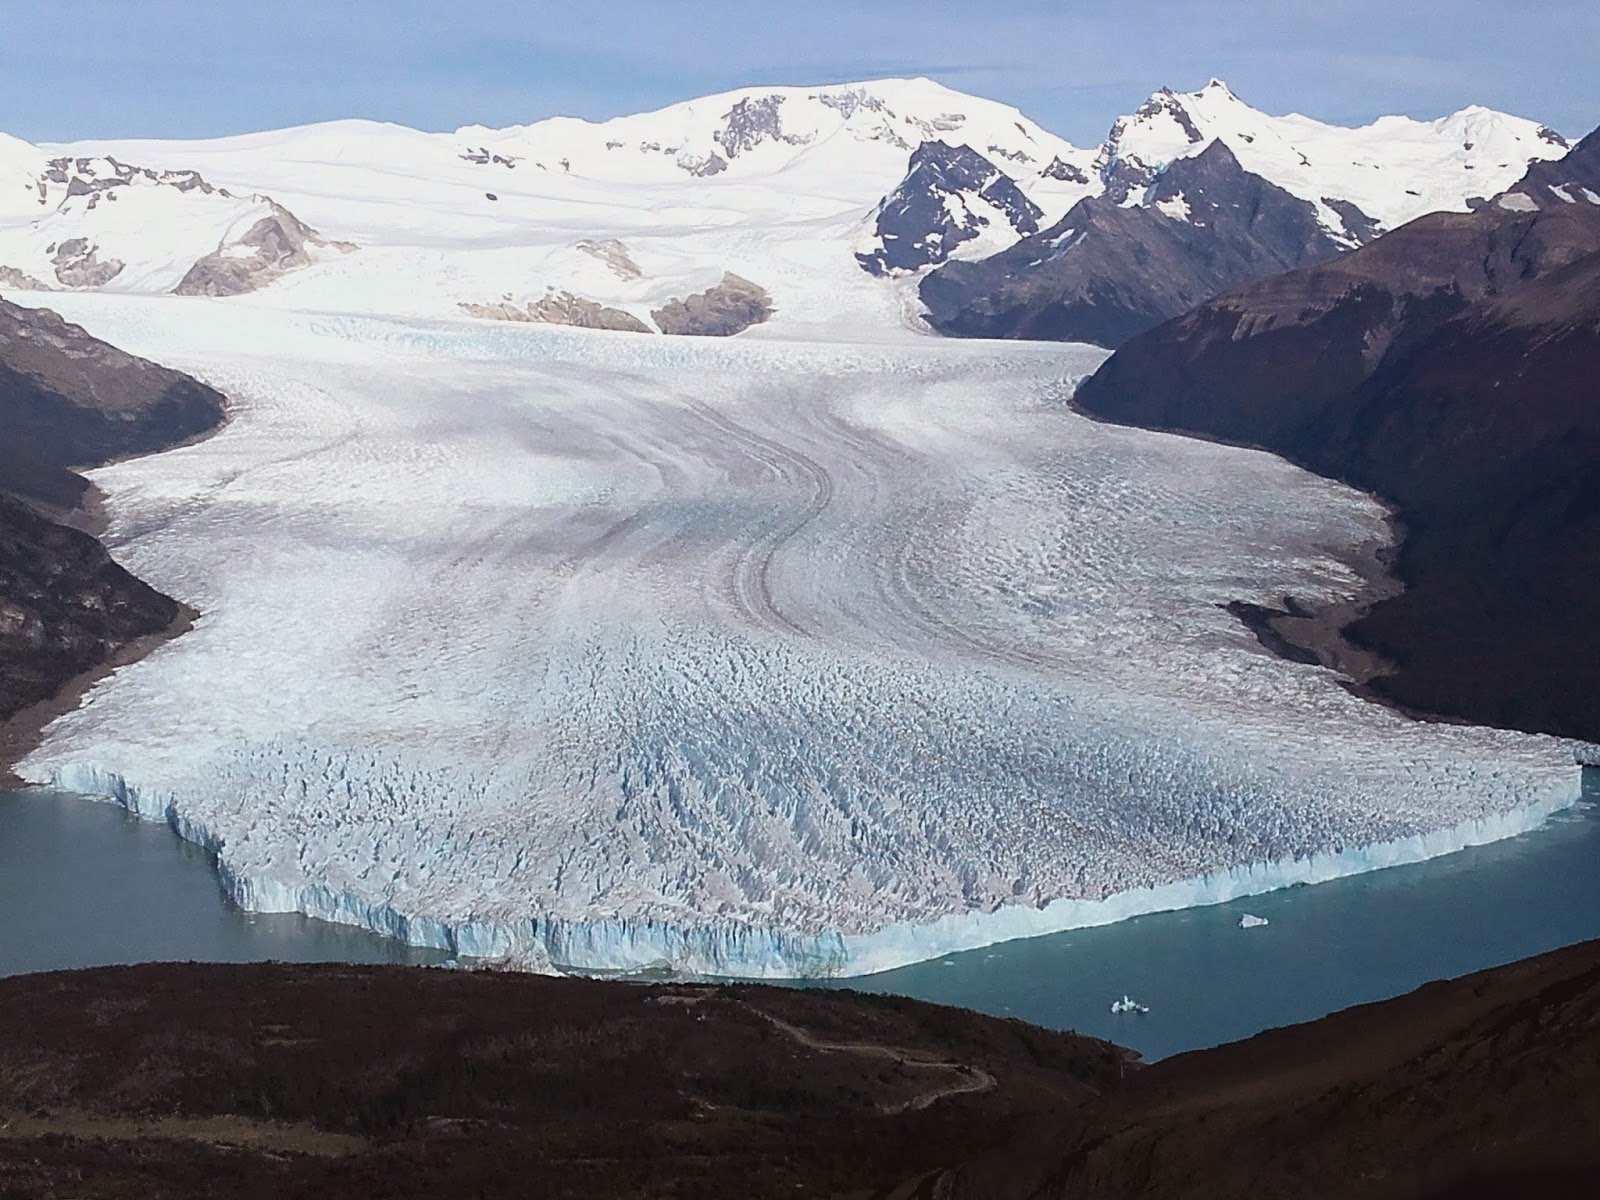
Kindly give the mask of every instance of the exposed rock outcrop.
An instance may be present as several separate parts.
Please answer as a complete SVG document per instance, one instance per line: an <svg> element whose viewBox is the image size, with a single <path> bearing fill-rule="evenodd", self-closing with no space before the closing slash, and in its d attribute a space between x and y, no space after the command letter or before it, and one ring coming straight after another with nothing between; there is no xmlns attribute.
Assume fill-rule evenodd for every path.
<svg viewBox="0 0 1600 1200"><path fill-rule="evenodd" d="M5 265L0 265L0 287L18 290L33 291L48 291L55 290L52 286L20 269Z"/></svg>
<svg viewBox="0 0 1600 1200"><path fill-rule="evenodd" d="M0 491L0 721L50 696L67 680L108 660L122 646L170 627L180 615L180 606L115 564L101 543L87 533L55 523L20 501Z"/></svg>
<svg viewBox="0 0 1600 1200"><path fill-rule="evenodd" d="M1330 263L1245 285L1128 342L1078 391L1077 404L1104 418L1267 447L1321 473L1377 493L1397 506L1406 535L1396 565L1406 590L1378 604L1347 633L1395 662L1395 671L1366 685L1377 695L1407 707L1505 726L1600 739L1600 457L1600 409L1594 391L1600 344L1600 138L1587 137L1562 162L1538 165L1511 191L1471 213L1428 215Z"/></svg>
<svg viewBox="0 0 1600 1200"><path fill-rule="evenodd" d="M653 333L647 324L624 310L606 306L564 290L549 294L522 307L507 300L487 304L463 303L459 306L470 315L482 318L640 333Z"/></svg>
<svg viewBox="0 0 1600 1200"><path fill-rule="evenodd" d="M189 377L121 351L47 310L33 310L0 301L0 487L64 509L76 505L85 485L71 468L159 450L213 429L222 421L226 406L222 395Z"/></svg>
<svg viewBox="0 0 1600 1200"><path fill-rule="evenodd" d="M642 271L632 257L625 243L615 238L599 240L584 240L577 243L576 248L604 263L620 279L626 281L642 278Z"/></svg>
<svg viewBox="0 0 1600 1200"><path fill-rule="evenodd" d="M96 288L108 283L123 271L125 264L116 258L100 261L97 248L87 238L79 237L66 240L55 246L51 254L55 277L59 283L68 288Z"/></svg>
<svg viewBox="0 0 1600 1200"><path fill-rule="evenodd" d="M354 250L353 244L327 242L281 205L270 201L270 213L256 222L242 236L225 242L215 251L197 261L173 290L178 295L231 296L256 291L289 272L308 266L313 261L307 247L326 247L346 251Z"/></svg>
<svg viewBox="0 0 1600 1200"><path fill-rule="evenodd" d="M1199 154L1177 160L1159 175L1143 206L1118 204L1113 194L1081 200L1061 221L980 262L949 262L925 278L919 291L931 326L943 333L962 336L1084 341L1111 347L1215 295L1230 284L1327 259L1341 250L1318 221L1313 205L1244 170L1224 143L1215 141Z"/></svg>
<svg viewBox="0 0 1600 1200"><path fill-rule="evenodd" d="M879 203L874 217L873 249L856 255L863 268L875 275L916 270L945 261L956 247L978 237L994 223L1003 224L1013 236L1037 232L1043 212L1024 194L1013 179L978 152L965 145L952 146L937 140L922 143L910 157L907 174L900 184Z"/></svg>
<svg viewBox="0 0 1600 1200"><path fill-rule="evenodd" d="M768 319L774 312L769 294L760 285L728 272L717 285L686 297L671 300L651 314L662 333L693 336L731 336Z"/></svg>

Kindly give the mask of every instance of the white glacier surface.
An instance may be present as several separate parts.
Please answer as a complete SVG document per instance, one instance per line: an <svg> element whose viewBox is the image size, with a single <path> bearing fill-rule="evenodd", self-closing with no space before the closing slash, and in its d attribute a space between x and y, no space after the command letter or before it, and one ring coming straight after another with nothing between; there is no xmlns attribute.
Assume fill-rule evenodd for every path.
<svg viewBox="0 0 1600 1200"><path fill-rule="evenodd" d="M202 612L196 629L101 682L22 766L26 777L115 800L215 850L226 890L248 909L305 912L467 955L539 966L757 976L860 974L994 942L1405 863L1531 828L1579 796L1571 749L1552 739L1408 719L1350 696L1329 672L1271 657L1221 605L1350 594L1352 549L1389 537L1382 510L1371 499L1256 452L1097 424L1071 413L1065 398L1101 352L1078 346L902 340L871 345L635 338L580 330L291 312L250 303L76 294L47 299L102 338L200 375L236 400L230 425L204 443L94 472L109 499L110 543L124 565Z"/></svg>

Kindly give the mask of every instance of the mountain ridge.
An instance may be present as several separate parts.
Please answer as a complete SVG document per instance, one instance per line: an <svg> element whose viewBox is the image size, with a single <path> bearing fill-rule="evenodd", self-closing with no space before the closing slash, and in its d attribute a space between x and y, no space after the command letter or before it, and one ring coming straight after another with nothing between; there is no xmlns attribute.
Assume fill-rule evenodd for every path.
<svg viewBox="0 0 1600 1200"><path fill-rule="evenodd" d="M1464 210L1473 189L1490 194L1513 181L1511 146L1532 155L1556 152L1532 121L1472 109L1432 123L1395 118L1356 130L1258 113L1220 83L1190 93L1162 90L1097 146L1077 147L1006 104L966 95L922 78L808 86L744 88L599 122L560 117L498 129L468 124L448 133L423 132L392 123L346 120L197 141L107 140L0 149L0 197L7 195L6 163L113 159L155 172L187 172L230 194L267 197L325 240L359 246L356 253L289 252L290 271L263 270L256 296L273 305L458 318L462 311L529 313L552 293L617 311L616 324L643 324L673 298L703 292L730 272L770 291L777 313L770 330L781 336L899 338L915 323L914 277L943 256L967 259L1006 250L1032 223L1000 218L961 189L910 189L913 207L930 200L921 227L894 229L901 243L941 247L873 279L857 261L883 253L875 216L905 182L923 145L961 147L995 167L997 186L1019 193L1011 209L1037 208L1040 228L1059 222L1078 202L1109 193L1114 203L1151 201L1128 183L1135 175L1165 171L1220 139L1245 169L1311 205L1330 238L1341 247L1375 234L1388 221L1434 203ZM22 255L0 219L0 264L9 283L59 285L47 248L77 235L125 270L99 286L135 290L134 270L152 249L90 230L61 230ZM176 268L160 290L170 290L203 255L244 253L240 227L229 240L167 252ZM575 249L601 240L624 244L640 271L622 280ZM1347 160L1375 137L1395 146L1361 151L1378 166L1361 168L1383 185L1340 182L1360 171ZM990 218L981 233L945 256L944 231L975 225L974 211ZM84 263L73 279L94 282L95 263ZM954 219L941 211L946 200L970 210ZM1488 129L1463 150L1463 128ZM1211 137L1196 144L1183 125Z"/></svg>

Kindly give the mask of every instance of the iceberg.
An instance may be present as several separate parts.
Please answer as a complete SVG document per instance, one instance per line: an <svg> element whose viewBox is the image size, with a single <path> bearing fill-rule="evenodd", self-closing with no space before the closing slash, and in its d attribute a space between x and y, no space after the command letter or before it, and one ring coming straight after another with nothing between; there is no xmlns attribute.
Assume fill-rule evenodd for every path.
<svg viewBox="0 0 1600 1200"><path fill-rule="evenodd" d="M1269 919L1247 913L1242 915L1238 923L1239 928L1246 929L1265 927L1270 924Z"/></svg>
<svg viewBox="0 0 1600 1200"><path fill-rule="evenodd" d="M1110 1006L1111 1013L1120 1015L1128 1013L1145 1014L1149 1012L1148 1006L1134 1000L1125 994L1121 998L1112 1002Z"/></svg>

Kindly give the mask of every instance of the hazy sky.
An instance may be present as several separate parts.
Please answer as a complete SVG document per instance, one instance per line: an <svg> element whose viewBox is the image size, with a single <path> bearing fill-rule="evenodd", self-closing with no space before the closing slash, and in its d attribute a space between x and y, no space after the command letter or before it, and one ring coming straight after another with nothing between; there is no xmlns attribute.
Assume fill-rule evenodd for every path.
<svg viewBox="0 0 1600 1200"><path fill-rule="evenodd" d="M1572 135L1600 125L1600 87L1594 74L1600 31L1598 0L1192 0L963 0L569 0L0 0L6 10L0 45L0 129L35 141L104 136L208 136L356 115L430 129L521 123L560 113L601 118L752 83L816 83L915 73L1012 104L1079 144L1099 141L1112 119L1161 85L1193 90L1215 74L1258 108L1354 124L1390 111L1433 117L1475 102L1536 118Z"/></svg>

